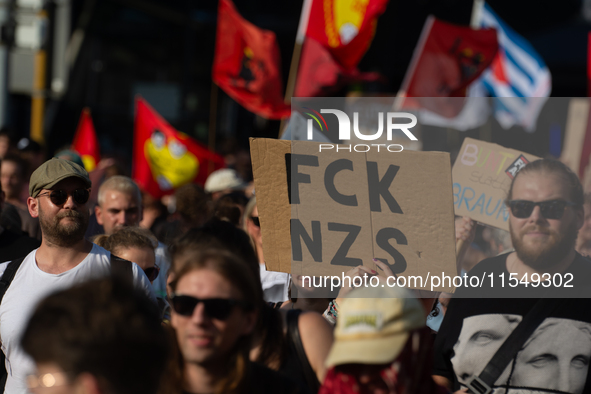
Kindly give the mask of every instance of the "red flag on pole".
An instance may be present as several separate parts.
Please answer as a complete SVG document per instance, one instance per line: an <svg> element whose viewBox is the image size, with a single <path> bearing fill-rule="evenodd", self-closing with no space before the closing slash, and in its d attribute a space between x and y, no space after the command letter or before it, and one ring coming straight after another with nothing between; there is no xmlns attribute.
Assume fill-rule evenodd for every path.
<svg viewBox="0 0 591 394"><path fill-rule="evenodd" d="M360 2L355 0L312 0L306 31L306 38L303 45L294 94L297 97L311 97L325 95L347 83L375 81L384 78L377 73L362 73L357 69L357 65L369 47L373 38L377 24L377 19L385 10L388 0L369 0Z"/></svg>
<svg viewBox="0 0 591 394"><path fill-rule="evenodd" d="M72 149L78 152L82 159L85 169L89 172L94 170L100 160L100 147L93 124L90 111L88 108L84 108L81 114L76 133L75 134L72 145Z"/></svg>
<svg viewBox="0 0 591 394"><path fill-rule="evenodd" d="M170 125L142 98L136 98L136 110L134 132L133 163L132 177L141 188L156 198L172 193L177 188L188 183L199 183L203 185L209 173L209 163L213 162L213 171L224 167L224 159L219 155L210 151L203 145L184 134L176 130Z"/></svg>
<svg viewBox="0 0 591 394"><path fill-rule="evenodd" d="M403 83L401 94L406 97L403 102L402 107L409 108L425 108L444 116L449 117L456 117L463 107L463 100L451 100L451 105L445 105L445 100L429 98L450 97L465 97L466 89L492 62L498 50L497 32L493 29L485 29L475 30L469 27L458 26L440 21L431 16L427 20Z"/></svg>
<svg viewBox="0 0 591 394"><path fill-rule="evenodd" d="M313 97L327 95L333 90L340 88L344 84L358 82L364 82L380 80L383 77L378 73L362 73L355 67L347 69L338 63L333 57L330 52L313 38L307 38L303 45L302 53L294 95L296 97Z"/></svg>
<svg viewBox="0 0 591 394"><path fill-rule="evenodd" d="M219 0L215 54L213 68L213 81L236 101L248 110L266 118L279 119L290 116L291 111L290 106L285 104L282 95L282 85L279 49L273 32L258 28L241 17L230 0Z"/></svg>
<svg viewBox="0 0 591 394"><path fill-rule="evenodd" d="M356 67L370 45L376 29L378 17L385 11L388 0L313 0L307 28L306 36L314 39L327 49L338 63L346 69L350 69Z"/></svg>

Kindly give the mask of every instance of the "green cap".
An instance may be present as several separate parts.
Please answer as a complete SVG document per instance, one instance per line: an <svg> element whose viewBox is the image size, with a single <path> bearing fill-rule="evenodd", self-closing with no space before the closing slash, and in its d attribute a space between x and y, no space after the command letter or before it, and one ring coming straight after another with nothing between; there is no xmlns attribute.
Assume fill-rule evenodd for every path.
<svg viewBox="0 0 591 394"><path fill-rule="evenodd" d="M87 171L79 165L71 161L57 158L52 158L41 165L31 175L29 187L29 192L31 197L36 197L44 189L50 189L59 182L70 177L75 177L81 179L85 184L87 188L91 188L91 182Z"/></svg>

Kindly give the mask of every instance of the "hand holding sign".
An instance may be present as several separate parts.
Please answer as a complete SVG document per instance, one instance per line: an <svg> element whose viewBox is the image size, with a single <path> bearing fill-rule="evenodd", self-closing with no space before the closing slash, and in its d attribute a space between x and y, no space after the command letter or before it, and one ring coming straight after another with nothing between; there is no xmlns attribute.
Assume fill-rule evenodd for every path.
<svg viewBox="0 0 591 394"><path fill-rule="evenodd" d="M455 226L456 236L456 240L459 241L461 240L470 244L474 239L476 231L476 223L468 217L464 216L464 217L456 219Z"/></svg>
<svg viewBox="0 0 591 394"><path fill-rule="evenodd" d="M347 294L351 292L356 286L353 284L356 277L363 278L364 274L369 277L378 275L376 271L362 265L360 265L343 274L345 278L349 278L348 280L344 280L340 290L337 297L337 303L339 304L345 298Z"/></svg>

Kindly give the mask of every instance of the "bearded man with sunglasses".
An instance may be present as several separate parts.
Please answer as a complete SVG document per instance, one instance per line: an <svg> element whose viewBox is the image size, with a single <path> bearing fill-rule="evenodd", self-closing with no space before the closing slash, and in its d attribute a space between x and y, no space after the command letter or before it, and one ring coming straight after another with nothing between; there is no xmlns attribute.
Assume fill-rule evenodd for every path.
<svg viewBox="0 0 591 394"><path fill-rule="evenodd" d="M467 287L458 288L449 305L435 343L434 380L454 391L467 388L474 393L485 392L486 387L507 391L561 393L578 394L591 391L591 377L588 370L591 360L591 261L574 251L577 234L583 223L583 191L577 175L559 161L543 159L528 164L512 180L506 203L509 213L509 225L514 251L481 261L468 273L469 277L485 278L481 288ZM518 335L522 340L515 345L502 347L507 360L500 362L494 356L514 330L524 333ZM538 321L528 331L516 330L517 325L535 308ZM563 327L550 336L549 327ZM478 378L493 382L484 385L478 384ZM497 365L494 369L487 363L494 358Z"/></svg>
<svg viewBox="0 0 591 394"><path fill-rule="evenodd" d="M80 166L70 161L54 158L42 164L31 176L27 204L31 216L39 218L42 235L41 246L29 253L19 265L7 263L0 264L1 282L9 279L3 277L14 271L14 276L2 299L0 306L0 336L3 351L6 357L7 378L5 393L27 393L26 376L34 372L34 363L23 351L19 344L20 338L30 315L38 302L49 294L87 280L112 275L110 252L84 239L90 216L88 205L91 183L87 172ZM130 263L134 286L142 290L156 303L156 299L148 279L142 270L136 264Z"/></svg>

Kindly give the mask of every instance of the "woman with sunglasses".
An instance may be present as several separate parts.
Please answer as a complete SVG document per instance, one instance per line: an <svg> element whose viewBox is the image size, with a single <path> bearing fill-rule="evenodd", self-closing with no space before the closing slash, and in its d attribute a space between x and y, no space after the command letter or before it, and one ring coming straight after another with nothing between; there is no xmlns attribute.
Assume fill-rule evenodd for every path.
<svg viewBox="0 0 591 394"><path fill-rule="evenodd" d="M116 256L135 263L142 269L151 283L158 277L160 269L156 263L155 252L158 242L149 230L138 227L124 227L109 235L99 235L94 238L94 243L106 249ZM158 306L163 321L168 321L170 316L170 307L164 298L157 297Z"/></svg>
<svg viewBox="0 0 591 394"><path fill-rule="evenodd" d="M302 388L287 378L261 365L249 361L249 354L253 337L257 323L257 317L263 304L262 289L251 268L240 258L223 250L215 249L204 250L191 244L185 244L174 249L172 257L174 267L178 268L170 285L172 292L170 296L172 308L171 324L176 333L177 341L182 358L182 390L187 393L303 393Z"/></svg>
<svg viewBox="0 0 591 394"><path fill-rule="evenodd" d="M155 249L157 244L157 240L148 230L137 227L124 227L109 235L99 235L94 239L94 243L104 248L120 258L134 262L142 269L152 284L159 274L159 268L155 263Z"/></svg>

